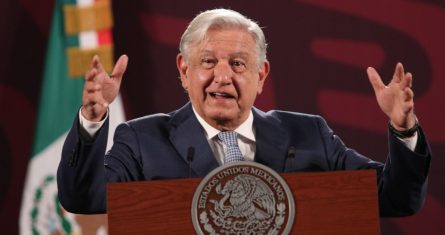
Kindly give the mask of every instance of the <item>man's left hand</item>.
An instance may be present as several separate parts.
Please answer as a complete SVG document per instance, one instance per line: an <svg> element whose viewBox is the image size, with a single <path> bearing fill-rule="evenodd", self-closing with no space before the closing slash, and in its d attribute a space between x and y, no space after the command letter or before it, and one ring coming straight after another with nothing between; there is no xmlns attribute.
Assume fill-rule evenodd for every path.
<svg viewBox="0 0 445 235"><path fill-rule="evenodd" d="M413 100L414 94L411 88L412 86L412 73L405 73L403 65L399 62L396 66L394 74L392 79L388 85L384 84L381 78L375 69L370 66L367 70L368 78L372 85L379 105L382 110L389 118L392 126L399 131L407 130L415 126L416 120L414 113L414 102Z"/></svg>

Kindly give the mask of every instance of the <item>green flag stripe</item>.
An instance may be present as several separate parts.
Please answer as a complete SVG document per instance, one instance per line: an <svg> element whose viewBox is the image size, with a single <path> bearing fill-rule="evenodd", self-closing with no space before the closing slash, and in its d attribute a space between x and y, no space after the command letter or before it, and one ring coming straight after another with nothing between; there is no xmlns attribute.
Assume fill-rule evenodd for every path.
<svg viewBox="0 0 445 235"><path fill-rule="evenodd" d="M77 4L77 0L63 0L63 3L66 4Z"/></svg>
<svg viewBox="0 0 445 235"><path fill-rule="evenodd" d="M67 71L67 61L65 53L66 42L63 40L66 39L63 28L63 8L62 1L56 1L53 16L44 70L37 120L37 126L34 138L33 153L33 157L37 154L68 130L71 126L75 115L81 104L81 99L83 83L83 79L69 79Z"/></svg>
<svg viewBox="0 0 445 235"><path fill-rule="evenodd" d="M78 47L79 45L79 35L66 35L65 38L66 39L65 44L68 47Z"/></svg>

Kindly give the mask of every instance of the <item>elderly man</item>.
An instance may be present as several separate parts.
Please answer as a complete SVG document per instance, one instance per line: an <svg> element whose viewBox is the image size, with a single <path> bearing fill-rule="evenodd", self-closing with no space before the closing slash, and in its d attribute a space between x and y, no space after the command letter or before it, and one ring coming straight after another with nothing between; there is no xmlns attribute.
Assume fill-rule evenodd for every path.
<svg viewBox="0 0 445 235"><path fill-rule="evenodd" d="M255 22L232 10L217 9L204 12L195 17L182 36L176 61L182 85L188 94L191 101L181 108L168 114L156 114L143 117L121 124L116 130L113 148L104 156L108 131L108 106L117 95L128 60L126 55L121 56L117 62L111 76L105 73L97 56L93 58L91 69L86 73L82 107L65 142L58 171L59 198L63 206L69 211L77 213L102 213L106 211L106 183L171 178L202 177L221 164L238 160L255 161L268 166L278 172L284 172L377 169L380 212L382 216L399 216L412 214L421 208L424 199L427 177L431 156L429 146L414 113L413 93L411 89L412 75L404 72L402 64L397 64L392 80L386 87L373 67L366 70L381 109L389 118L389 156L386 164L373 161L346 147L321 117L301 113L277 111L263 112L253 107L256 96L261 93L270 69L266 56L266 42L263 32ZM239 154L228 153L227 144L222 136L227 134L237 143ZM287 164L289 152L295 156L292 164Z"/></svg>

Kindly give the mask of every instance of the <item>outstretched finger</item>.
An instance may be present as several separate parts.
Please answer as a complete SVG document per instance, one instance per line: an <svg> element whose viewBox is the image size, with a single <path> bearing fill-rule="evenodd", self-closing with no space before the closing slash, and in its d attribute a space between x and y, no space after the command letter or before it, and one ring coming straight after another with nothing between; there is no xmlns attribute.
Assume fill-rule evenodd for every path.
<svg viewBox="0 0 445 235"><path fill-rule="evenodd" d="M404 92L404 98L403 96L404 101L408 101L413 99L414 97L414 93L410 88L406 88L406 90Z"/></svg>
<svg viewBox="0 0 445 235"><path fill-rule="evenodd" d="M128 61L128 57L127 55L123 55L121 56L120 56L114 67L112 74L112 77L115 78L121 79L122 78L125 71L127 67Z"/></svg>
<svg viewBox="0 0 445 235"><path fill-rule="evenodd" d="M400 84L401 84L402 89L405 89L403 88L407 87L411 88L412 86L412 74L408 72L404 75L402 80Z"/></svg>
<svg viewBox="0 0 445 235"><path fill-rule="evenodd" d="M382 89L386 88L385 87L385 85L382 80L377 71L372 67L368 67L367 72L368 78L373 88L376 93Z"/></svg>
<svg viewBox="0 0 445 235"><path fill-rule="evenodd" d="M91 67L96 69L98 74L104 72L104 69L102 64L100 60L100 57L98 55L94 55L91 63Z"/></svg>
<svg viewBox="0 0 445 235"><path fill-rule="evenodd" d="M398 62L396 66L392 80L393 81L397 83L401 82L403 78L405 73L404 74L404 69L402 63Z"/></svg>
<svg viewBox="0 0 445 235"><path fill-rule="evenodd" d="M92 68L88 70L85 75L85 80L88 81L93 81L97 74L97 70L96 68Z"/></svg>
<svg viewBox="0 0 445 235"><path fill-rule="evenodd" d="M90 68L96 68L98 63L99 57L98 55L94 55L92 59L90 64Z"/></svg>

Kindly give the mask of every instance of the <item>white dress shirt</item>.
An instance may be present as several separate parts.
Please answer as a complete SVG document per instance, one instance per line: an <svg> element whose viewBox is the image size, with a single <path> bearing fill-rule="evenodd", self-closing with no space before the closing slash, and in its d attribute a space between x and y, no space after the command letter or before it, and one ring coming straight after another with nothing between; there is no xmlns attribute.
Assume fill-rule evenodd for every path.
<svg viewBox="0 0 445 235"><path fill-rule="evenodd" d="M253 125L253 115L251 110L248 117L237 129L234 130L237 134L238 145L243 156L245 160L252 161L254 160L256 145L255 135ZM217 136L221 131L209 125L193 108L193 110L199 122L204 129L205 133L204 133L217 161L220 165L224 164L224 157L227 150L226 146Z"/></svg>

